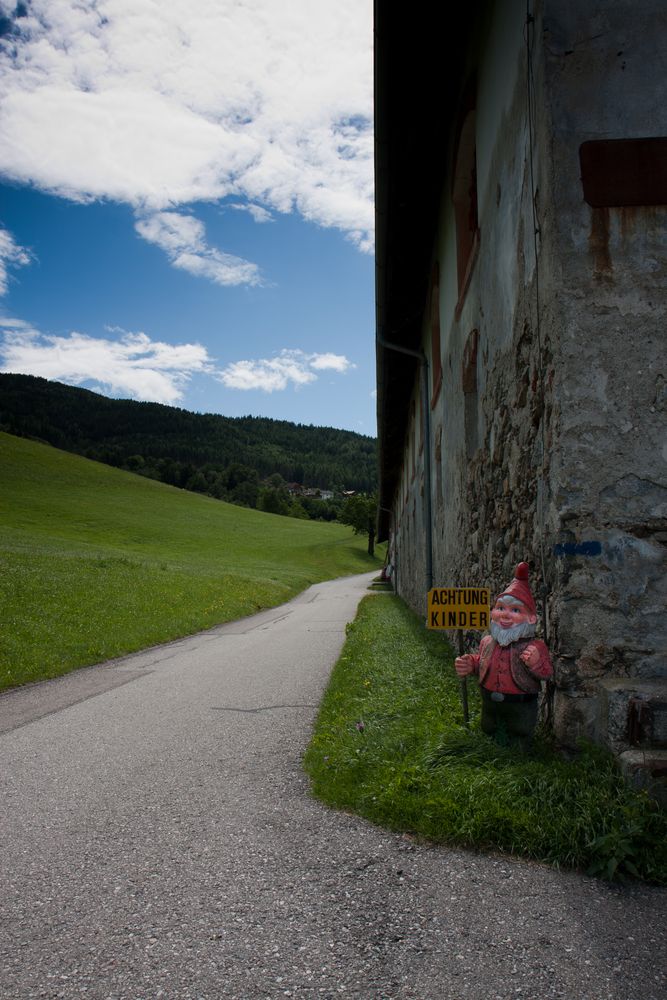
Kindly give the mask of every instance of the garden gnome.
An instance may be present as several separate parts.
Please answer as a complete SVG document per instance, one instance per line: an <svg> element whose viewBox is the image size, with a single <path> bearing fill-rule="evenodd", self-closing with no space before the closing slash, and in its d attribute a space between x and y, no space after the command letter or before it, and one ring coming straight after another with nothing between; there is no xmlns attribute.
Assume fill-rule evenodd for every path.
<svg viewBox="0 0 667 1000"><path fill-rule="evenodd" d="M491 612L490 634L483 637L477 654L466 654L455 658L455 669L459 677L478 674L482 698L481 726L484 733L528 747L536 724L540 681L552 676L553 670L548 650L544 642L535 638L537 618L535 602L528 583L529 567L523 562L516 567L514 579L497 598Z"/></svg>

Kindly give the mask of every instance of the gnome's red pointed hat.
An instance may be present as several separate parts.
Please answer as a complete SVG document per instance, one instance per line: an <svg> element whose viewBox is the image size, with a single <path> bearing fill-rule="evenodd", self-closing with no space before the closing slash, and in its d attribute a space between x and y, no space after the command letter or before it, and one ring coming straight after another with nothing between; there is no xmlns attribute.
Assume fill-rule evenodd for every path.
<svg viewBox="0 0 667 1000"><path fill-rule="evenodd" d="M522 562L517 565L513 580L497 597L511 596L521 601L532 615L536 615L536 607L534 599L528 583L529 575L529 567L527 563Z"/></svg>

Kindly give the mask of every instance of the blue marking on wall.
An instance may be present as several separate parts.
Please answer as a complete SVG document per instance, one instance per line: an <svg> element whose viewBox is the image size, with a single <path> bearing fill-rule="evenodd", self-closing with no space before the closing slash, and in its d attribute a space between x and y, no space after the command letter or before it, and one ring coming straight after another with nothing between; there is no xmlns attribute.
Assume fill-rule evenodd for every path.
<svg viewBox="0 0 667 1000"><path fill-rule="evenodd" d="M569 542L556 544L553 549L553 554L558 557L565 556L597 556L601 554L602 548L600 541L585 541L580 543Z"/></svg>

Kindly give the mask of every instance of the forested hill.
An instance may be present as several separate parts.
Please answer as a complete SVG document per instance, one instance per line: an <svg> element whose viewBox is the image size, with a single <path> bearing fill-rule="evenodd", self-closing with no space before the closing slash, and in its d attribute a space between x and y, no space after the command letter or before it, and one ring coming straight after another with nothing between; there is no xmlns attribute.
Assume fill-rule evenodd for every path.
<svg viewBox="0 0 667 1000"><path fill-rule="evenodd" d="M199 414L161 404L112 399L90 391L31 376L0 373L0 430L50 443L56 447L176 485L228 499L239 482L256 481L276 474L285 480L315 488L372 492L376 483L376 439L352 432L256 417L233 418L211 414Z"/></svg>

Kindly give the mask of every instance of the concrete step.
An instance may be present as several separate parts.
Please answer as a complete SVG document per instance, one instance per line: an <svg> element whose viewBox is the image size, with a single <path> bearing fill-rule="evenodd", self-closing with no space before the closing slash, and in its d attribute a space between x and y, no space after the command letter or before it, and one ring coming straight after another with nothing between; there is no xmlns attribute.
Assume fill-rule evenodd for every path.
<svg viewBox="0 0 667 1000"><path fill-rule="evenodd" d="M667 809L667 750L653 750L629 749L620 754L619 759L622 772L631 786L639 790L644 790Z"/></svg>
<svg viewBox="0 0 667 1000"><path fill-rule="evenodd" d="M626 677L612 677L601 680L597 732L600 742L606 742L614 752L619 753L636 748L640 749L667 750L667 678L638 679Z"/></svg>

